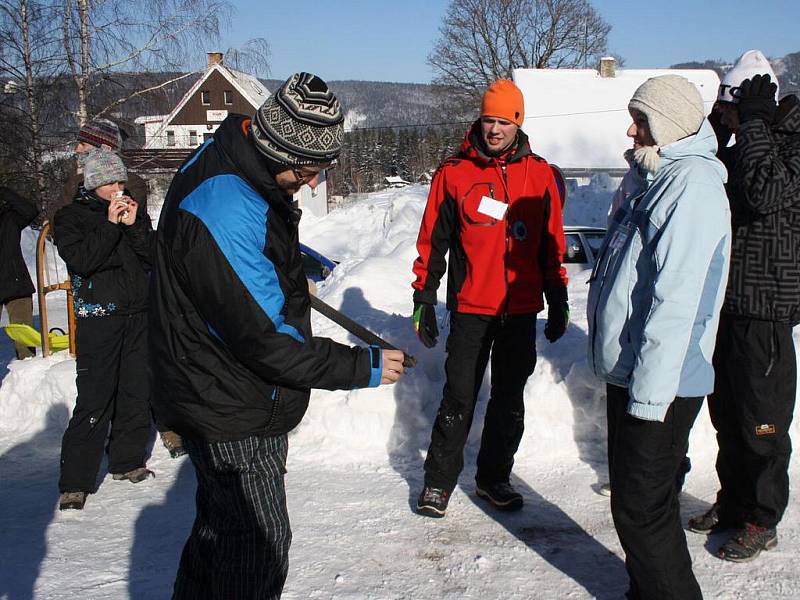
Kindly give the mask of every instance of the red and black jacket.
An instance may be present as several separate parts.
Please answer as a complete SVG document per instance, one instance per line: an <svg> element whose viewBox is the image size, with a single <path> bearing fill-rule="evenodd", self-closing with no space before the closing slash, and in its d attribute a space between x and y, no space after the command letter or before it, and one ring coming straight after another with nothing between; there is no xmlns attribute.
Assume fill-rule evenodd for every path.
<svg viewBox="0 0 800 600"><path fill-rule="evenodd" d="M436 292L442 277L448 269L447 309L457 312L488 315L537 313L544 308L543 291L567 287L567 275L561 263L565 246L561 211L555 179L547 162L531 152L527 137L521 130L514 148L501 157L489 157L482 150L480 120L470 128L458 154L446 160L434 175L417 242L419 255L414 264L414 301L436 305ZM496 219L477 211L484 195L508 205L502 219ZM449 251L449 270L445 256Z"/></svg>

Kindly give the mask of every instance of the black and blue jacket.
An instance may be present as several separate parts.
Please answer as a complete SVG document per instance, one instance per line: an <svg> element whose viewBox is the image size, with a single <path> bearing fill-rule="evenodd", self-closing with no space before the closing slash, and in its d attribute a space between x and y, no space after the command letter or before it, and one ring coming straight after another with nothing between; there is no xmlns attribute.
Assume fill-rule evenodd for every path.
<svg viewBox="0 0 800 600"><path fill-rule="evenodd" d="M188 438L209 441L235 440L258 434L276 435L290 431L300 422L307 408L310 388L347 389L379 385L382 368L379 349L351 347L311 335L310 302L298 242L299 210L291 208L291 198L276 186L265 157L256 150L248 134L249 118L232 114L221 124L215 135L189 157L171 183L159 221L150 300L150 355L154 409L164 425Z"/></svg>
<svg viewBox="0 0 800 600"><path fill-rule="evenodd" d="M133 226L108 222L108 202L87 191L81 185L73 202L56 211L53 221L53 234L58 251L68 268L71 278L75 315L78 319L130 315L147 311L148 281L151 262L153 233L150 220L145 211L138 211Z"/></svg>

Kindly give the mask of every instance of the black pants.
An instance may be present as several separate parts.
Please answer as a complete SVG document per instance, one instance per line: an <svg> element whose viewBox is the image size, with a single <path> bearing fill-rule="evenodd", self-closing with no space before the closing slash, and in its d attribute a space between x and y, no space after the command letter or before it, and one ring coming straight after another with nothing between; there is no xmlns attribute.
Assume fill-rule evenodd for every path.
<svg viewBox="0 0 800 600"><path fill-rule="evenodd" d="M763 527L775 527L781 520L789 499L789 479L788 472L791 450L789 430L794 411L797 375L795 351L790 324L737 318L722 314L713 362L716 375L715 391L709 398L709 412L717 433L718 451L716 467L721 486L717 498L722 518L735 523L751 522Z"/></svg>
<svg viewBox="0 0 800 600"><path fill-rule="evenodd" d="M627 389L607 384L608 444L612 515L619 539L626 555L626 568L631 582L627 597L631 600L693 600L703 598L693 572L685 536L680 519L676 477L687 450L689 433L702 405L702 398L675 398L663 422L639 420L627 413L629 398Z"/></svg>
<svg viewBox="0 0 800 600"><path fill-rule="evenodd" d="M150 419L147 350L147 319L146 312L128 316L108 316L77 319L76 332L77 400L72 416L62 439L60 491L78 491L93 492L105 445L107 440L108 468L110 473L123 473L144 465L146 447L150 433Z"/></svg>
<svg viewBox="0 0 800 600"><path fill-rule="evenodd" d="M442 400L432 432L431 442L425 463L425 485L452 490L463 467L463 451L472 422L478 394L490 355L492 360L491 394L487 409L478 458L476 480L483 485L508 481L524 427L524 413L523 392L526 381L533 372L536 362L536 318L535 314L498 317L459 313L452 313L450 332L447 340L446 379Z"/></svg>
<svg viewBox="0 0 800 600"><path fill-rule="evenodd" d="M238 441L207 443L184 438L184 443L197 474L196 518L189 538L184 547L174 588L173 600L276 600L280 597L288 571L288 553L291 541L291 532L285 497L284 478L288 446L287 435L272 437L255 436Z"/></svg>

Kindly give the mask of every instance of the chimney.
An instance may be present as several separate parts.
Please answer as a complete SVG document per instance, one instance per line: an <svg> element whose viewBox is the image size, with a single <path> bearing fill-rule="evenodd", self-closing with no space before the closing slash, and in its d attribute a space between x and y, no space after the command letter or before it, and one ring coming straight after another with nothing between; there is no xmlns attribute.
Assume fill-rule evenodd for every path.
<svg viewBox="0 0 800 600"><path fill-rule="evenodd" d="M600 60L599 70L599 74L601 78L614 78L615 76L616 61L614 57L602 57Z"/></svg>
<svg viewBox="0 0 800 600"><path fill-rule="evenodd" d="M207 66L210 67L216 64L223 65L223 53L219 52L207 52Z"/></svg>

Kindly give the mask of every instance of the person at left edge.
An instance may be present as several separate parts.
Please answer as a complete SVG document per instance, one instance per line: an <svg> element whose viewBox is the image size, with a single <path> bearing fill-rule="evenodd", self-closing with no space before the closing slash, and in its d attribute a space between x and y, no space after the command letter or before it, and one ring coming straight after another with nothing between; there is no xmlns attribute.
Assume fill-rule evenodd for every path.
<svg viewBox="0 0 800 600"><path fill-rule="evenodd" d="M38 211L34 204L7 187L0 187L0 316L4 308L8 313L9 323L20 323L32 326L32 299L35 289L23 257L20 245L21 231L37 218ZM35 349L16 343L16 355L18 359L28 358L35 355Z"/></svg>
<svg viewBox="0 0 800 600"><path fill-rule="evenodd" d="M182 555L174 589L174 599L272 599L280 597L288 570L288 550L292 538L283 484L290 431L299 424L307 408L311 388L352 389L395 383L403 372L401 351L346 346L325 338L313 337L310 324L310 299L298 242L299 210L292 206L292 195L304 185L316 186L321 172L339 155L343 137L343 113L339 101L318 76L297 72L263 103L253 118L230 114L208 141L193 153L175 175L165 202L157 232L156 266L151 288L150 346L155 408L162 421L181 435L197 475L196 520Z"/></svg>

